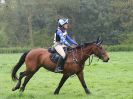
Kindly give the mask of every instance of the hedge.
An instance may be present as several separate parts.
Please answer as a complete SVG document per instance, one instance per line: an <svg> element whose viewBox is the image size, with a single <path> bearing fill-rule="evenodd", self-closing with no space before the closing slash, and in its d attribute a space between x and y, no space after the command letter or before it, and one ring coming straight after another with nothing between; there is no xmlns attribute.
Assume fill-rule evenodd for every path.
<svg viewBox="0 0 133 99"><path fill-rule="evenodd" d="M111 45L109 46L105 45L104 48L108 51L116 51L114 52L119 51L133 51L133 46L129 45ZM22 53L27 51L31 49L32 48L26 48L16 47L12 47L10 48L0 48L0 52L1 54L4 53Z"/></svg>
<svg viewBox="0 0 133 99"><path fill-rule="evenodd" d="M21 53L25 52L29 50L29 48L25 48L17 47L13 47L11 48L0 48L0 53Z"/></svg>
<svg viewBox="0 0 133 99"><path fill-rule="evenodd" d="M119 51L133 51L133 46L131 45L114 45L110 46L105 46L105 49L108 51L116 51L114 52Z"/></svg>

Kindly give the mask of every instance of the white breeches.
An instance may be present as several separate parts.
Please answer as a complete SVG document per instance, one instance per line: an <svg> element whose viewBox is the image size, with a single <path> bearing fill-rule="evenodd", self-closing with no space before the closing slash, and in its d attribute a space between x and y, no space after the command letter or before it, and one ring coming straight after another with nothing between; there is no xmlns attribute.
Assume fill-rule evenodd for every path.
<svg viewBox="0 0 133 99"><path fill-rule="evenodd" d="M66 56L66 54L63 48L64 46L60 44L56 44L55 46L55 50L61 55L64 60Z"/></svg>

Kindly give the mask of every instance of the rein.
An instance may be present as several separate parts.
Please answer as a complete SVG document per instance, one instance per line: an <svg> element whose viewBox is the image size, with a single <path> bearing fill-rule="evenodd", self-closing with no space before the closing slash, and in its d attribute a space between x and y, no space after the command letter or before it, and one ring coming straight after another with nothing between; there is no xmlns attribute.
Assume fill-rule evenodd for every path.
<svg viewBox="0 0 133 99"><path fill-rule="evenodd" d="M75 55L75 53L73 49L72 50L73 61L75 64L79 62L78 61ZM90 66L93 60L93 56L94 58L93 54L92 56L89 56L89 64L86 66ZM84 53L83 50L82 46L80 50L81 53L81 57L80 57L82 60L83 56ZM77 54L77 49L76 52Z"/></svg>
<svg viewBox="0 0 133 99"><path fill-rule="evenodd" d="M91 56L89 56L89 64L86 66L90 66L93 60L93 56L94 58L93 54L91 58Z"/></svg>
<svg viewBox="0 0 133 99"><path fill-rule="evenodd" d="M74 63L78 63L78 61L76 57L73 49L72 50L73 61ZM76 50L76 52L77 52L77 51Z"/></svg>
<svg viewBox="0 0 133 99"><path fill-rule="evenodd" d="M86 66L90 66L93 60L93 56L92 54L92 58L90 54L89 59L89 64ZM83 58L83 48L81 46L81 58Z"/></svg>

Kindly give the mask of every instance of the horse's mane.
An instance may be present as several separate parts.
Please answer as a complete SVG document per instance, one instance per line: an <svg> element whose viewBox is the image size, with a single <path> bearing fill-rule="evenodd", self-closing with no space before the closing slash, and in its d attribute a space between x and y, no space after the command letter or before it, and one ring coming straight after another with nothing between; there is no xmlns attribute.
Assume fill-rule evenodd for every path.
<svg viewBox="0 0 133 99"><path fill-rule="evenodd" d="M73 49L78 49L91 45L95 43L96 42L85 42L87 43L80 44Z"/></svg>

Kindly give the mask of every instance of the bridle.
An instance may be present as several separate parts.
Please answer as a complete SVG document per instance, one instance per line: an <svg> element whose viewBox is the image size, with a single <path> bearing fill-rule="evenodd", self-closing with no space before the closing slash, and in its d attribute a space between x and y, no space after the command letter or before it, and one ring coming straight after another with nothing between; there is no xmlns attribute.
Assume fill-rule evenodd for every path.
<svg viewBox="0 0 133 99"><path fill-rule="evenodd" d="M89 57L89 62L88 66L90 66L93 60L94 55L89 55L91 54L88 55L87 53L88 59ZM98 37L96 42L95 42L98 47L100 46L98 45L101 45L103 41L104 40L100 40L100 37ZM80 50L81 54L81 60L83 57L84 53L83 49L84 45L83 46L82 45ZM73 63L78 63L78 61L74 54L74 52L72 52L73 54L73 61L76 61ZM100 59L102 58L102 56L101 52L98 56L98 62L99 60ZM72 51L73 51L73 50L72 49ZM92 56L92 57L91 58L91 56Z"/></svg>

